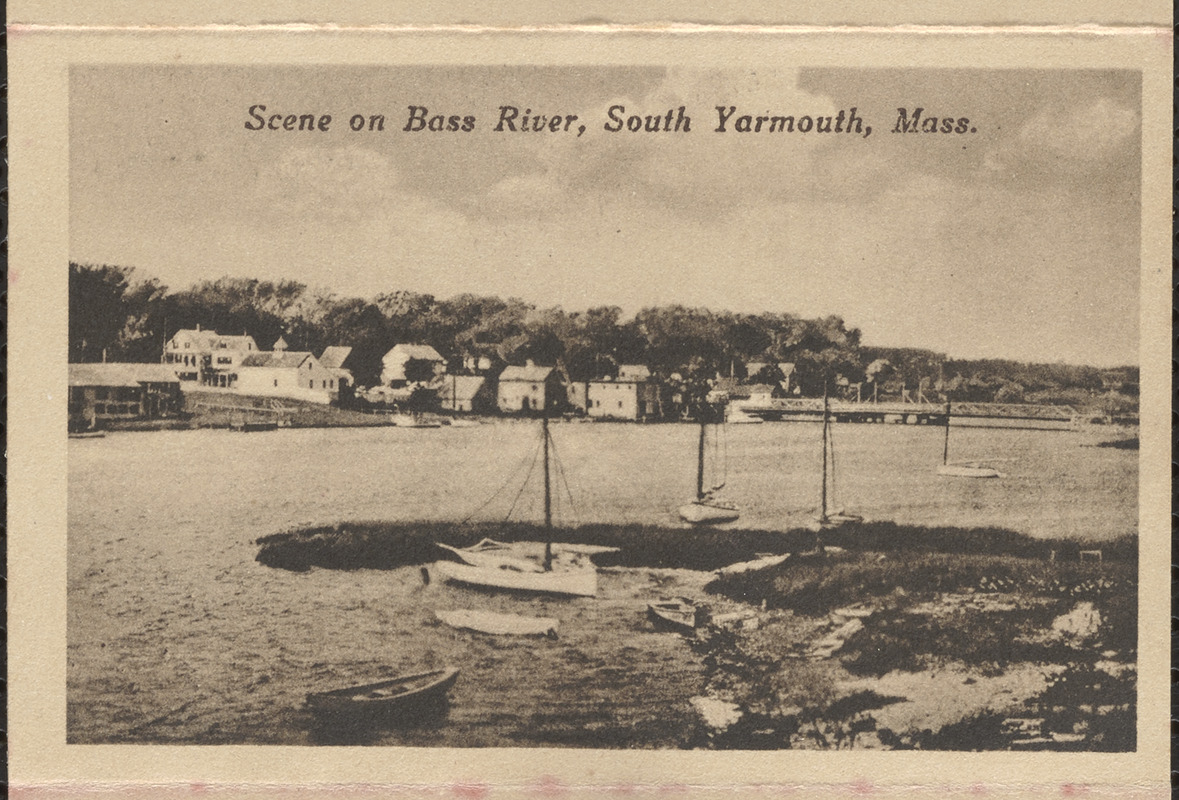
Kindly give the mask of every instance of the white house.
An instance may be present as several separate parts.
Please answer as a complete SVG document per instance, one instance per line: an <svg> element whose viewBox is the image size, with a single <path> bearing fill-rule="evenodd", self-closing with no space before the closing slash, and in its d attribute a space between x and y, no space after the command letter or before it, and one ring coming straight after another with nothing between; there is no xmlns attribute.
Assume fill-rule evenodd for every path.
<svg viewBox="0 0 1179 800"><path fill-rule="evenodd" d="M560 391L560 379L556 370L552 367L537 366L530 361L524 366L508 366L501 372L498 382L497 403L500 410L504 412L541 411L551 407L557 398Z"/></svg>
<svg viewBox="0 0 1179 800"><path fill-rule="evenodd" d="M402 343L396 345L385 354L382 360L381 380L384 385L391 386L403 385L411 380L406 374L406 366L410 361L429 362L433 373L420 382L428 382L437 376L445 373L445 359L430 345Z"/></svg>
<svg viewBox="0 0 1179 800"><path fill-rule="evenodd" d="M232 388L236 380L238 368L245 357L260 350L250 335L223 335L215 331L201 330L199 324L196 329L181 329L166 343L162 362L170 366L182 382L194 382L204 385L226 388Z"/></svg>
<svg viewBox="0 0 1179 800"><path fill-rule="evenodd" d="M282 397L326 404L338 397L339 381L335 373L327 369L310 352L279 351L250 354L243 360L239 368L236 389L239 393L264 396Z"/></svg>

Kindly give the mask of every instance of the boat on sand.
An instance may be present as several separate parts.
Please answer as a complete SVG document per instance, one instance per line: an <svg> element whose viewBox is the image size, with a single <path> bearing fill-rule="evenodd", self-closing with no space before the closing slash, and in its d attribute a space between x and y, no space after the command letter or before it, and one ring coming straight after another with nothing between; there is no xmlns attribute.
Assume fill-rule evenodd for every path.
<svg viewBox="0 0 1179 800"><path fill-rule="evenodd" d="M648 616L657 629L669 630L690 636L694 634L699 621L699 607L687 598L681 598L670 600L659 601L648 604L647 608Z"/></svg>
<svg viewBox="0 0 1179 800"><path fill-rule="evenodd" d="M451 611L436 611L437 618L451 627L496 635L515 635L556 637L560 620L550 617L533 617L511 614L503 614L485 611L460 609Z"/></svg>
<svg viewBox="0 0 1179 800"><path fill-rule="evenodd" d="M448 692L455 682L459 673L457 667L436 670L403 676L379 682L308 694L306 698L306 708L325 721L361 721L390 724L415 722L427 714L441 709L445 704Z"/></svg>

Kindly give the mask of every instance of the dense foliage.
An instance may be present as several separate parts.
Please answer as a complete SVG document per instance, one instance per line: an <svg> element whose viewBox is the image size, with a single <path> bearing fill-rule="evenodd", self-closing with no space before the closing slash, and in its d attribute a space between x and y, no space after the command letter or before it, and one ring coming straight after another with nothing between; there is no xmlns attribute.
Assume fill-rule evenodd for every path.
<svg viewBox="0 0 1179 800"><path fill-rule="evenodd" d="M628 320L617 306L600 306L581 311L537 307L520 299L467 294L444 299L408 291L391 291L369 299L343 297L296 282L226 277L174 291L125 267L70 263L70 361L157 361L167 340L179 329L202 327L224 333L248 333L266 350L282 335L291 349L319 353L330 344L353 347L350 364L359 386L379 383L382 356L397 342L429 343L458 370L467 357L484 357L496 364L534 362L561 366L571 380L615 375L620 364L645 364L660 377L689 391L720 374L777 384L784 376L776 364L794 364L791 388L808 397L828 390L861 397L931 399L1057 403L1079 406L1109 406L1107 413L1120 413L1137 408L1137 367L1106 369L1058 364L1026 364L1002 360L963 361L924 349L862 347L860 331L836 316L809 320L787 313L744 314L675 305L644 308ZM746 365L758 362L768 365L749 376Z"/></svg>

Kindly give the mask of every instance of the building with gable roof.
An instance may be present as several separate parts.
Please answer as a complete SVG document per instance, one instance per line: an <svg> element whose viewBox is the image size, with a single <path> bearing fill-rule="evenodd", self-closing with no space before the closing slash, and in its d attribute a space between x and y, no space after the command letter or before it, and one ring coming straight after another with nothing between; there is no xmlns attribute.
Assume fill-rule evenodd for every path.
<svg viewBox="0 0 1179 800"><path fill-rule="evenodd" d="M244 358L238 370L236 391L243 394L288 398L326 404L339 398L339 380L335 373L325 368L311 352L280 350L270 352L255 353Z"/></svg>
<svg viewBox="0 0 1179 800"><path fill-rule="evenodd" d="M449 375L441 377L438 387L438 397L440 410L454 412L486 412L494 409L496 405L496 395L493 381L483 376L475 375Z"/></svg>
<svg viewBox="0 0 1179 800"><path fill-rule="evenodd" d="M446 361L431 345L404 343L396 345L387 352L382 359L382 367L381 380L384 385L398 387L410 382L428 383L436 377L445 373ZM427 376L407 375L407 366L414 361L427 363L433 373Z"/></svg>
<svg viewBox="0 0 1179 800"><path fill-rule="evenodd" d="M585 412L590 418L629 420L640 420L660 416L663 406L661 394L663 388L658 381L653 380L649 368L644 365L620 365L617 378L603 378L587 382L585 390Z"/></svg>
<svg viewBox="0 0 1179 800"><path fill-rule="evenodd" d="M165 364L119 363L77 363L68 365L69 398L68 402L69 426L74 429L99 427L103 421L162 417L180 412L182 404L179 379L171 367Z"/></svg>
<svg viewBox="0 0 1179 800"><path fill-rule="evenodd" d="M165 345L163 363L170 366L181 381L222 388L232 388L236 382L238 368L245 357L260 350L250 335L226 335L202 329L198 325L196 329L180 329Z"/></svg>
<svg viewBox="0 0 1179 800"><path fill-rule="evenodd" d="M531 412L553 410L564 395L559 374L555 368L535 365L530 359L525 366L507 366L501 373L498 380L497 401L498 408L502 411L508 413Z"/></svg>

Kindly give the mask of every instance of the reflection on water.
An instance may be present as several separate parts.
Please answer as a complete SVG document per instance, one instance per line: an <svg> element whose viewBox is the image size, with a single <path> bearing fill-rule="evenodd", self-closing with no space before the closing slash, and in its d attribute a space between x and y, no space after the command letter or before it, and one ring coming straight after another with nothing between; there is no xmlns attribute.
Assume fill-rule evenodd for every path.
<svg viewBox="0 0 1179 800"><path fill-rule="evenodd" d="M695 719L686 701L700 689L703 671L696 657L676 635L653 634L642 613L645 603L665 594L697 594L703 579L692 574L617 570L603 573L599 599L517 598L424 584L418 570L289 573L257 565L255 538L294 526L345 520L503 518L541 518L540 489L519 490L538 449L536 425L508 422L457 429L284 430L253 434L212 431L132 433L69 442L68 641L68 731L71 742L229 742L303 744L324 740L301 707L305 694L454 664L462 669L448 714L429 724L380 732L370 743L461 746L683 746ZM836 425L836 502L866 517L908 523L1007 527L1033 535L1107 538L1137 530L1137 452L1086 446L1093 438L1081 433L978 429L953 431L956 458L997 458L1005 479L988 481L936 477L943 435L938 428ZM685 425L555 424L557 523L600 521L675 524L674 509L694 492L696 429ZM782 423L732 427L710 458L727 477L726 494L742 506L741 526L785 529L807 523L818 501L821 451L817 424ZM433 611L460 607L560 618L560 640L509 639L459 632L438 624Z"/></svg>

